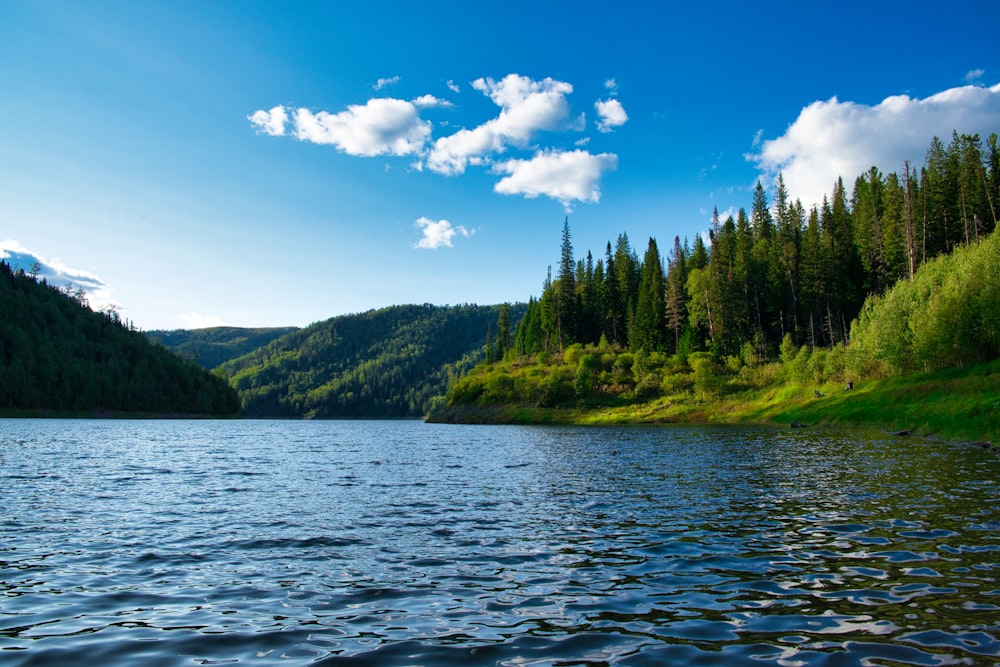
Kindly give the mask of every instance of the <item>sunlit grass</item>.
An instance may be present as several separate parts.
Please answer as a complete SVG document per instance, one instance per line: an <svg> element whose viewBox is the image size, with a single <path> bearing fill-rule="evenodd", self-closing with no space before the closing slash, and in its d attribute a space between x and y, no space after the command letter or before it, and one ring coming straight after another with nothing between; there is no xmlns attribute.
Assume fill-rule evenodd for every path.
<svg viewBox="0 0 1000 667"><path fill-rule="evenodd" d="M632 384L616 392L576 399L556 391L552 396L562 397L553 405L542 405L547 398L534 389L531 400L519 400L518 392L489 394L488 400L451 407L451 421L552 424L737 423L764 423L869 427L955 440L1000 442L1000 360L976 366L859 382L849 391L841 374L812 384L778 363L761 364L745 372L692 381L693 374L682 370L657 370L663 374L659 395L642 398ZM516 381L505 385L523 387L517 380L523 378L535 387L553 381L552 368L540 365L483 369L480 382L497 388L496 373L512 373ZM477 386L474 376L466 381ZM563 375L568 372L565 366L559 366Z"/></svg>

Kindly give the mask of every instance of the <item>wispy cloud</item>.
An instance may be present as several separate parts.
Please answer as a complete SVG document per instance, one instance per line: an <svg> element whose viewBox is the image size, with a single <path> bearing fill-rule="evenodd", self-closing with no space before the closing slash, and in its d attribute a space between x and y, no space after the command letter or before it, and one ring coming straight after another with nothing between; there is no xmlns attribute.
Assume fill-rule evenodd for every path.
<svg viewBox="0 0 1000 667"><path fill-rule="evenodd" d="M112 307L117 309L122 306L114 298L109 287L101 278L87 271L70 267L57 258L48 259L26 248L15 240L0 241L0 257L14 269L21 269L30 273L36 262L39 268L37 275L39 279L44 279L51 285L58 287L70 286L74 290L78 288L84 290L90 307L96 311Z"/></svg>
<svg viewBox="0 0 1000 667"><path fill-rule="evenodd" d="M460 93L460 87L452 80L448 80L446 83L447 87L451 90L456 93Z"/></svg>
<svg viewBox="0 0 1000 667"><path fill-rule="evenodd" d="M616 99L600 100L595 103L595 107L598 117L597 129L601 132L605 133L612 132L615 127L619 127L625 124L628 120L628 116L622 104Z"/></svg>
<svg viewBox="0 0 1000 667"><path fill-rule="evenodd" d="M373 87L376 90L381 90L386 87L397 83L401 80L399 75L391 77L385 78L379 78L376 83Z"/></svg>
<svg viewBox="0 0 1000 667"><path fill-rule="evenodd" d="M561 202L566 208L574 201L597 203L600 199L600 180L604 172L617 169L617 155L605 153L596 155L580 150L566 152L541 152L528 160L514 159L495 165L494 172L509 174L496 184L494 191L503 194L521 194L528 198L544 195Z"/></svg>
<svg viewBox="0 0 1000 667"><path fill-rule="evenodd" d="M900 171L905 159L920 165L933 135L948 143L953 132L987 135L1000 125L1000 83L992 87L968 86L949 89L922 99L902 95L889 97L874 106L840 101L836 98L815 102L804 108L782 136L762 142L758 152L746 155L749 160L756 163L766 181L771 182L780 171L792 198L800 198L805 206L817 205L831 192L838 177L843 177L846 184L874 165L885 171Z"/></svg>
<svg viewBox="0 0 1000 667"><path fill-rule="evenodd" d="M268 111L263 110L259 110L247 117L257 128L258 133L262 133L273 136L281 136L285 134L285 126L288 120L288 115L284 107L279 105L274 107Z"/></svg>
<svg viewBox="0 0 1000 667"><path fill-rule="evenodd" d="M617 95L618 88L618 84L614 78L609 78L604 82L604 86L609 92L613 96Z"/></svg>
<svg viewBox="0 0 1000 667"><path fill-rule="evenodd" d="M982 78L985 74L985 70L981 69L973 69L966 74L965 79L967 82L972 83L977 81Z"/></svg>
<svg viewBox="0 0 1000 667"><path fill-rule="evenodd" d="M450 221L443 219L435 221L421 216L415 223L416 227L422 231L422 238L414 247L424 249L435 249L443 246L452 247L452 238L458 235L468 238L474 233L460 225L453 225Z"/></svg>

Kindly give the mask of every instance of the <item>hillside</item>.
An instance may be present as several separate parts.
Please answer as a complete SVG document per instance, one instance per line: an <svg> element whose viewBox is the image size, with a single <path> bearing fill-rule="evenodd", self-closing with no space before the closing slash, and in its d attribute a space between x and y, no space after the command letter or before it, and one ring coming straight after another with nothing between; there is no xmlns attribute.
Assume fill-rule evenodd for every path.
<svg viewBox="0 0 1000 667"><path fill-rule="evenodd" d="M927 262L910 279L900 281L883 295L870 295L851 329L851 344L828 349L795 346L789 335L782 344L779 357L772 360L717 359L707 352L691 353L686 359L660 353L632 352L610 344L569 346L563 353L526 358L511 356L499 363L479 365L450 388L447 404L431 414L431 422L579 423L660 423L767 422L863 426L970 441L1000 443L1000 229L987 237Z"/></svg>
<svg viewBox="0 0 1000 667"><path fill-rule="evenodd" d="M496 329L502 306L439 306L425 305L394 306L353 315L340 316L285 335L248 354L225 363L217 369L239 392L244 415L256 417L357 418L422 417L445 394L449 381L484 358L487 339ZM524 306L510 306L510 316L514 323L524 310Z"/></svg>
<svg viewBox="0 0 1000 667"><path fill-rule="evenodd" d="M182 357L192 359L203 368L213 369L226 362L249 353L284 335L297 331L297 327L259 328L213 327L193 330L154 330L146 333L150 340L163 346Z"/></svg>
<svg viewBox="0 0 1000 667"><path fill-rule="evenodd" d="M189 361L184 361L161 346L152 344L143 334L120 320L115 312L97 313L87 307L81 294L70 295L0 261L0 409L10 412L28 410L77 412L98 411L216 415L235 413L239 407L237 395L225 382Z"/></svg>
<svg viewBox="0 0 1000 667"><path fill-rule="evenodd" d="M451 387L446 405L430 418L442 421L715 421L803 417L837 423L872 423L996 439L1000 414L1000 379L995 372L1000 353L1000 209L1000 152L997 135L990 135L988 153L981 153L979 136L956 135L947 149L935 138L923 170L883 176L876 167L857 178L851 198L840 180L823 208L806 212L799 201L790 202L779 175L773 207L758 183L750 216L743 209L723 222L716 215L707 245L697 237L692 248L676 239L666 262L652 237L641 260L623 233L600 260L575 260L567 220L557 276L546 280L541 299L532 299L506 353L491 364L482 364ZM801 402L824 399L806 409Z"/></svg>

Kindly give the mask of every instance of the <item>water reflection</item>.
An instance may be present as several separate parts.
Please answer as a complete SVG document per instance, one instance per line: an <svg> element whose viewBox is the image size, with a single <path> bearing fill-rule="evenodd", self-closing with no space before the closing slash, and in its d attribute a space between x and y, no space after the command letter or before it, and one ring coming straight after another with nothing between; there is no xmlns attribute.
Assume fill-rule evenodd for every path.
<svg viewBox="0 0 1000 667"><path fill-rule="evenodd" d="M986 452L881 436L763 429L454 427L406 422L0 422L0 500L6 509L0 542L0 654L5 664L57 664L82 651L99 663L183 664L235 661L261 665L348 661L352 664L902 664L980 664L998 660L1000 525L997 456Z"/></svg>

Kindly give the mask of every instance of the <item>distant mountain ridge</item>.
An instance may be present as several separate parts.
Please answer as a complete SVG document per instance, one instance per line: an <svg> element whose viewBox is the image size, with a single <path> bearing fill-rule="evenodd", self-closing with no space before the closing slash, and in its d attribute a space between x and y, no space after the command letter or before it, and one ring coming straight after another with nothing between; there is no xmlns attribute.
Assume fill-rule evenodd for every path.
<svg viewBox="0 0 1000 667"><path fill-rule="evenodd" d="M270 343L271 341L298 330L298 327L244 328L223 326L200 329L156 330L146 332L151 341L161 344L182 357L193 359L199 366L211 370L226 362L249 353Z"/></svg>
<svg viewBox="0 0 1000 667"><path fill-rule="evenodd" d="M450 381L485 357L486 343L496 329L501 306L437 306L425 304L392 306L351 315L340 316L285 334L242 356L226 361L216 369L239 392L244 416L261 417L354 418L418 418L427 414L434 401L442 401ZM204 334L232 341L242 338L237 330ZM510 317L516 322L525 310L524 304L510 306Z"/></svg>

